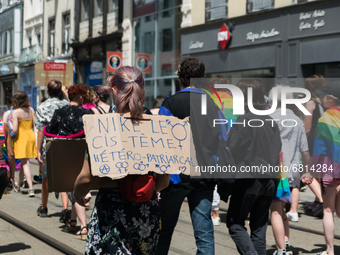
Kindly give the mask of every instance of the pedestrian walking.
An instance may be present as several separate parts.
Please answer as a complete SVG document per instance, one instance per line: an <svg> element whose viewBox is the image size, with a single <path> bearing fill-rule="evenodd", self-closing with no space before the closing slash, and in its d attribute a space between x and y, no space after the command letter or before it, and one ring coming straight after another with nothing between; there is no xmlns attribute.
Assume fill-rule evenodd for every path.
<svg viewBox="0 0 340 255"><path fill-rule="evenodd" d="M13 189L14 185L15 163L15 157L12 145L11 134L7 124L2 121L0 121L0 201L6 189L9 191ZM10 172L8 176L6 165L6 161L4 156L2 152L4 144L6 146L8 159L8 163L10 168Z"/></svg>
<svg viewBox="0 0 340 255"><path fill-rule="evenodd" d="M201 178L192 178L182 174L178 175L171 175L169 188L164 189L161 193L160 205L162 218L162 228L156 254L159 255L164 255L168 254L173 233L179 217L180 209L185 198L187 198L189 206L191 219L197 248L196 254L203 254L207 255L215 253L214 238L214 230L211 213L214 187L216 183L213 179ZM193 136L193 140L196 150L196 157L200 166L215 166L216 162L214 157L217 146L218 147L221 133L220 128L213 129L213 119L223 118L223 115L210 97L207 98L207 114L203 117L200 110L201 96L206 93L189 82L191 78L203 78L205 75L205 66L201 61L195 58L186 58L181 61L177 72L182 90L175 94L165 99L159 111L159 115L174 116L183 119L189 116ZM219 158L225 158L224 155ZM226 128L224 134L226 136Z"/></svg>
<svg viewBox="0 0 340 255"><path fill-rule="evenodd" d="M86 114L93 114L92 110L83 108L82 105L83 100L86 94L86 87L79 85L72 85L68 90L68 96L71 103L63 107L55 110L54 114L50 122L44 129L44 133L46 137L64 138L68 139L85 137L82 116ZM67 192L67 196L68 196L72 204L72 211L69 219L66 219L66 222L69 226L71 231L75 231L77 222L76 217L78 217L80 224L80 230L76 233L76 237L86 241L87 231L85 208L77 203L74 198L73 194L71 192Z"/></svg>
<svg viewBox="0 0 340 255"><path fill-rule="evenodd" d="M148 201L137 203L124 199L118 185L119 181L108 178L95 177L91 174L91 170L88 163L88 159L85 160L83 168L76 181L74 193L76 199L80 204L84 204L84 198L93 185L97 183L99 187L99 190L89 224L87 241L86 243L85 254L131 254L135 255L140 254L155 254L155 250L158 242L160 227L160 210L156 193L168 186L169 180L169 175L156 175L156 185L152 198ZM135 67L124 66L117 70L109 79L113 91L114 101L118 113L129 113L132 118L142 118L144 98L145 94L144 87L144 80L141 71Z"/></svg>
<svg viewBox="0 0 340 255"><path fill-rule="evenodd" d="M309 152L310 156L310 165L312 164L313 156L313 148L314 144L315 132L317 126L318 120L324 113L324 109L321 103L320 98L314 93L318 90L321 90L326 85L326 81L323 76L319 74L315 74L305 80L305 88L309 90L311 94L311 98L306 104L306 108L312 115L306 115L304 121L305 129L308 141ZM319 181L314 177L309 184L308 182L309 187L315 195L315 201L310 205L308 207L316 217L322 216L323 210L323 201L321 187ZM301 180L304 182L305 174Z"/></svg>
<svg viewBox="0 0 340 255"><path fill-rule="evenodd" d="M285 123L285 125L280 124L279 126L282 145L281 150L283 154L283 165L286 166L289 171L286 172L288 179L292 199L292 203L282 200L281 201L291 204L289 212L286 215L288 220L295 222L299 221L299 217L297 211L300 196L299 192L300 184L300 172L295 170L300 168L300 158L302 158L302 163L303 169L308 168L309 162L309 155L307 138L299 109L294 104L287 105L286 114L284 115L281 114L281 96L282 90L290 87L286 86L278 85L271 90L269 94L269 100L273 102L274 92L275 89L277 93L277 108L270 116L279 123ZM282 221L284 224L284 234L285 242L284 247L281 246L277 249L286 249L286 255L293 255L289 243L289 223L283 215ZM286 99L294 99L294 93L286 93ZM281 207L277 210L282 213L283 207ZM284 206L280 203L272 206ZM275 235L278 239L284 237Z"/></svg>
<svg viewBox="0 0 340 255"><path fill-rule="evenodd" d="M46 141L43 130L46 125L50 122L53 116L55 110L69 104L66 89L59 80L50 80L47 85L47 93L49 98L38 106L37 111L37 118L35 126L38 131L37 144L37 148L38 162L41 168L42 174L42 180L41 193L42 205L38 207L37 212L38 216L43 217L47 217L48 211L47 206L49 193L48 192L47 170L46 159ZM67 209L67 203L65 206L63 203L63 210ZM63 99L58 98L63 94Z"/></svg>
<svg viewBox="0 0 340 255"><path fill-rule="evenodd" d="M340 196L336 194L340 187L340 139L340 83L335 82L325 85L322 90L315 91L316 95L320 97L323 107L328 109L321 118L319 118L315 133L313 156L313 160L310 172L317 172L317 169L322 169L322 184L324 188L323 205L323 223L326 246L326 251L316 253L319 255L334 255L334 211L339 218L340 216Z"/></svg>
<svg viewBox="0 0 340 255"><path fill-rule="evenodd" d="M232 192L227 217L227 225L231 237L235 243L240 254L253 254L266 255L266 231L268 222L269 210L276 189L273 176L269 174L266 178L258 173L254 173L253 178L247 178L241 175L235 181ZM266 165L275 166L277 165L281 148L280 130L274 120L273 123L264 120L273 119L267 115L262 116L256 115L249 111L247 103L248 95L248 88L252 88L253 92L253 105L258 110L264 110L266 107L264 96L264 88L257 80L251 79L242 79L237 83L237 87L241 89L244 95L245 101L245 114L236 119L238 123L248 123L250 119L252 124L258 126L259 119L264 124L256 129L248 125L233 125L230 130L228 136L228 145L240 173L241 167ZM251 233L249 237L249 235L244 225L249 214L250 218L249 224Z"/></svg>
<svg viewBox="0 0 340 255"><path fill-rule="evenodd" d="M21 160L22 171L20 172L18 180L18 184L20 185L24 174L26 178L29 190L28 191L29 197L35 197L29 163L29 158L36 158L37 154L36 139L34 131L34 125L36 117L33 109L30 105L27 94L22 91L17 91L14 95L14 99L13 103L16 110L12 112L12 122L10 122L11 128L16 135L14 142L14 151L16 158ZM20 188L16 186L16 189L19 190Z"/></svg>

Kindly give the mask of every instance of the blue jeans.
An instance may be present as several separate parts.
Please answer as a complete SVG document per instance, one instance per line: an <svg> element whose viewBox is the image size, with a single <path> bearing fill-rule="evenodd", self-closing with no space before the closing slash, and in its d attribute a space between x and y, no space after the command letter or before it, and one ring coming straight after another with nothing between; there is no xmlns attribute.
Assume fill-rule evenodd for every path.
<svg viewBox="0 0 340 255"><path fill-rule="evenodd" d="M213 255L214 253L214 230L211 218L211 210L213 194L213 186L211 190L183 188L181 184L177 185L172 185L161 192L161 197L160 204L162 227L160 232L160 236L157 248L156 255L164 255L168 254L169 249L173 232L177 223L181 206L185 198L187 196L193 228L196 241L197 250L196 254Z"/></svg>

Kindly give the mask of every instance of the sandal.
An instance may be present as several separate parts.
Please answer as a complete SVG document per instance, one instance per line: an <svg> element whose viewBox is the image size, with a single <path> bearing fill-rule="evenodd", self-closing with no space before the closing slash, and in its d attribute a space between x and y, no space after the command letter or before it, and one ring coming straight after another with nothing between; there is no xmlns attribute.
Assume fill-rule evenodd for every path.
<svg viewBox="0 0 340 255"><path fill-rule="evenodd" d="M72 232L74 232L76 230L77 220L70 220L70 218L67 222L67 226L69 227L69 231Z"/></svg>
<svg viewBox="0 0 340 255"><path fill-rule="evenodd" d="M76 234L76 238L81 240L86 241L87 239L87 226L85 226L81 228Z"/></svg>

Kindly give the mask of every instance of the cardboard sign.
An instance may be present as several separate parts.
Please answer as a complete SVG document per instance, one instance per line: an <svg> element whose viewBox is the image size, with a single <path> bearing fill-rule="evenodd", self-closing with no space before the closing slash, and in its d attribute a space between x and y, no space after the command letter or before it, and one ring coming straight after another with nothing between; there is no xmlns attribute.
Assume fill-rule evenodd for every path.
<svg viewBox="0 0 340 255"><path fill-rule="evenodd" d="M107 52L107 71L110 72L114 72L120 68L121 66L122 68L122 52Z"/></svg>
<svg viewBox="0 0 340 255"><path fill-rule="evenodd" d="M75 181L81 170L83 165L85 156L85 152L87 147L85 139L61 139L47 138L46 153L47 174L48 182L48 192L72 192L74 189L74 185Z"/></svg>
<svg viewBox="0 0 340 255"><path fill-rule="evenodd" d="M135 55L136 61L136 67L140 69L142 72L143 73L150 73L150 54L137 54Z"/></svg>
<svg viewBox="0 0 340 255"><path fill-rule="evenodd" d="M92 174L96 176L118 179L130 174L146 174L151 171L161 174L177 174L181 173L189 175L192 168L197 164L194 150L189 150L193 147L190 125L187 121L173 117L153 115L147 115L143 117L149 120L134 120L127 118L130 115L122 115L115 113L102 115L83 115L84 127L91 165Z"/></svg>
<svg viewBox="0 0 340 255"><path fill-rule="evenodd" d="M35 66L35 86L46 86L49 81L53 79L59 80L63 83L62 84L68 87L73 85L73 64L69 63L68 63L43 62L45 63L36 63Z"/></svg>

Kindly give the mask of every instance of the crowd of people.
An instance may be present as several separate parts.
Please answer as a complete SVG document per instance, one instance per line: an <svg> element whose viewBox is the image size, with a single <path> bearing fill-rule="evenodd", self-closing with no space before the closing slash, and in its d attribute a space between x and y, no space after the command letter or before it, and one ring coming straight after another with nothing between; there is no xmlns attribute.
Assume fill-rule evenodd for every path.
<svg viewBox="0 0 340 255"><path fill-rule="evenodd" d="M207 178L203 175L198 179L187 175L149 174L142 181L147 181L146 187L151 190L150 196L142 201L136 201L126 198L122 185L133 185L128 176L120 181L92 175L88 152L84 154L83 167L75 183L74 192L61 192L62 208L60 222L67 224L73 232L79 219L80 229L75 236L86 241L85 254L168 254L172 238L179 216L182 203L187 197L198 254L215 254L214 241L214 225L221 225L218 209L220 199L229 202L226 224L240 254L266 254L266 229L270 218L276 245L275 255L293 255L290 243L297 245L296 240L289 240L289 221L295 222L299 221L298 209L300 184L308 185L315 195L315 200L309 207L315 216L322 215L327 249L318 255L334 255L334 211L340 218L340 83L329 83L320 75L314 75L305 80L305 88L311 92L311 99L304 105L311 115L303 116L295 105L288 105L284 117L281 113L281 93L287 86L277 85L265 97L265 90L259 79L240 79L236 85L243 93L245 113L240 116L226 116L210 97L207 101L207 115L202 117L200 103L204 91L194 86L190 78L205 78L205 66L199 59L187 58L181 61L177 72L181 87L180 91L170 97L157 97L150 112L144 105L145 94L143 75L139 69L127 66L121 67L109 77L107 85L102 85L91 88L81 84L73 85L67 89L57 80L50 80L47 85L48 99L41 103L35 113L29 102L27 94L22 91L15 92L11 109L6 112L0 125L0 199L5 190L19 192L25 177L28 187L28 197L35 196L30 168L30 159L37 158L42 173L41 204L37 210L38 217L48 217L48 189L46 157L46 137L69 139L85 137L82 116L86 114L106 114L114 112L128 114L132 118L142 118L146 114L156 114L176 117L182 119L189 117L199 165L232 164L238 169L244 166L270 165L275 166L303 166L303 173L291 170L266 176L238 177L228 175L228 180ZM238 123L263 122L261 128L239 125L213 127L213 120L222 116L228 119L235 119ZM269 115L255 115L248 104L249 88L252 89L252 104L258 110L270 109L272 101L278 99L276 111ZM86 223L85 207L89 205L93 187L99 187L90 222ZM324 171L322 175L312 175L312 170L317 164L334 171ZM287 99L294 99L294 93L285 93ZM249 219L250 236L244 226ZM16 170L20 171L17 181L14 174ZM69 200L72 205L72 210L67 209ZM217 77L220 84L225 77ZM279 125L284 120L287 125Z"/></svg>

